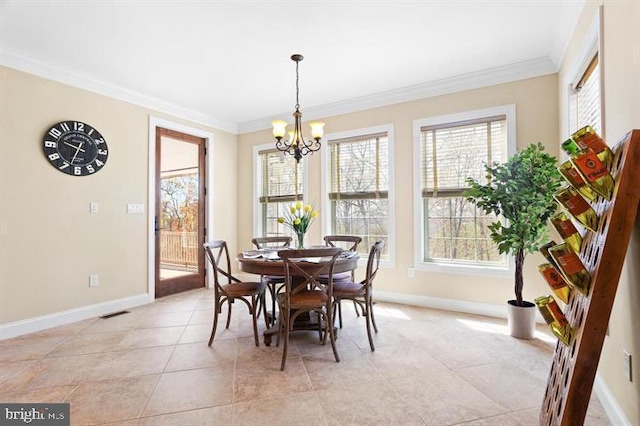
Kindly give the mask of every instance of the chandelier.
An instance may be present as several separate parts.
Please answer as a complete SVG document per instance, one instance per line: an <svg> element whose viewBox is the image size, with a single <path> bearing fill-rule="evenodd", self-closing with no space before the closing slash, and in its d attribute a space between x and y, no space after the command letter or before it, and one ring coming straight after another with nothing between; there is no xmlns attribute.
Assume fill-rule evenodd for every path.
<svg viewBox="0 0 640 426"><path fill-rule="evenodd" d="M302 54L295 54L290 57L296 64L296 100L294 116L294 130L286 131L287 122L282 120L276 120L272 121L273 133L276 139L276 148L295 157L297 163L305 155L319 150L321 146L320 141L323 135L324 122L310 122L312 140L306 141L303 135L301 121L302 114L299 110L299 75L298 70L299 64L303 59ZM285 133L288 133L288 138L284 139Z"/></svg>

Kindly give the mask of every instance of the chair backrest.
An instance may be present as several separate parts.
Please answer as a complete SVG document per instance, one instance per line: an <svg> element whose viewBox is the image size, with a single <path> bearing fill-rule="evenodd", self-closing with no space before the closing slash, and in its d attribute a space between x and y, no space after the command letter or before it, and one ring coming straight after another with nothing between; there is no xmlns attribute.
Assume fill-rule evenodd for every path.
<svg viewBox="0 0 640 426"><path fill-rule="evenodd" d="M287 248L289 247L292 240L291 236L276 236L272 237L256 237L252 239L252 242L257 249L261 249L272 248L276 249Z"/></svg>
<svg viewBox="0 0 640 426"><path fill-rule="evenodd" d="M330 247L339 247L345 250L356 251L358 246L362 241L362 238L358 236L344 235L328 235L324 237L325 244Z"/></svg>
<svg viewBox="0 0 640 426"><path fill-rule="evenodd" d="M298 250L284 250L277 252L285 264L285 285L287 296L294 294L305 289L326 289L330 298L332 294L332 276L335 263L343 250L336 247L323 248ZM317 278L321 275L327 275L331 278L323 282ZM292 277L298 277L296 285L292 288ZM314 262L319 259L317 263Z"/></svg>
<svg viewBox="0 0 640 426"><path fill-rule="evenodd" d="M231 265L228 248L225 240L215 240L213 241L205 242L203 245L206 256L212 264L213 270L213 274L216 291L220 290L224 284L231 284L235 282L240 282L240 280L234 277L231 273ZM222 276L227 278L226 283L221 281L221 276Z"/></svg>
<svg viewBox="0 0 640 426"><path fill-rule="evenodd" d="M361 283L366 286L366 292L370 291L375 277L379 268L381 256L382 251L385 245L383 241L378 241L372 245L368 258L366 270L365 279Z"/></svg>

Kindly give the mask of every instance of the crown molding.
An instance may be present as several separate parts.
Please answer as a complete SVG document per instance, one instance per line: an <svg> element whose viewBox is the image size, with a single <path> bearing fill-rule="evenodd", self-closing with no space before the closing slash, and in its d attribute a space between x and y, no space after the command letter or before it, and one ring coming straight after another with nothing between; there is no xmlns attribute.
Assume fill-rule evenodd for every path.
<svg viewBox="0 0 640 426"><path fill-rule="evenodd" d="M238 134L238 128L236 123L225 121L164 101L116 86L106 82L90 78L65 68L52 65L0 48L0 65L4 66L75 87L147 108L195 123L211 127L234 134Z"/></svg>
<svg viewBox="0 0 640 426"><path fill-rule="evenodd" d="M304 112L307 120L311 120L349 113L443 95L505 83L556 73L558 67L547 57L517 63L488 69L401 88L382 92L316 107L306 108ZM239 134L271 128L270 121L288 114L284 113L276 116L271 116L249 121L238 123Z"/></svg>
<svg viewBox="0 0 640 426"><path fill-rule="evenodd" d="M453 93L557 73L557 67L550 58L546 57L460 75L434 81L368 95L304 109L306 120L323 118ZM66 68L55 66L6 50L0 49L0 64L41 77L148 108L199 124L211 127L234 134L241 134L270 128L272 120L288 114L283 113L245 122L235 123L223 120L158 99L144 95L98 80L74 72Z"/></svg>

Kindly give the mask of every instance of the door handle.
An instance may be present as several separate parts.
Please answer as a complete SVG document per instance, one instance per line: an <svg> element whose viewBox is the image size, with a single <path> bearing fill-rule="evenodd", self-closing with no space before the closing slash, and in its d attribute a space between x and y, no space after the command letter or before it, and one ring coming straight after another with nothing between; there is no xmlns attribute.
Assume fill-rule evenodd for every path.
<svg viewBox="0 0 640 426"><path fill-rule="evenodd" d="M156 215L154 223L154 227L155 235L159 235L158 234L160 230L159 225L158 218Z"/></svg>

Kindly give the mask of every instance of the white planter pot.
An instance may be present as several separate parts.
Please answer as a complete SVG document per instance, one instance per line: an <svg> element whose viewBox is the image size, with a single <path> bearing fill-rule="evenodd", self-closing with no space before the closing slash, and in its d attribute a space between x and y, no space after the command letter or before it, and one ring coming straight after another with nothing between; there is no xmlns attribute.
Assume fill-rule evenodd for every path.
<svg viewBox="0 0 640 426"><path fill-rule="evenodd" d="M508 327L510 335L517 338L530 340L535 338L535 315L536 309L533 303L525 301L523 303L527 306L519 306L515 305L515 300L510 300L508 303L508 313L507 317L508 321Z"/></svg>

